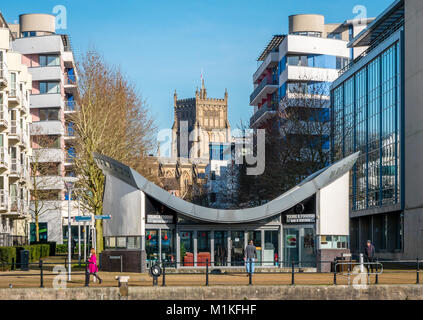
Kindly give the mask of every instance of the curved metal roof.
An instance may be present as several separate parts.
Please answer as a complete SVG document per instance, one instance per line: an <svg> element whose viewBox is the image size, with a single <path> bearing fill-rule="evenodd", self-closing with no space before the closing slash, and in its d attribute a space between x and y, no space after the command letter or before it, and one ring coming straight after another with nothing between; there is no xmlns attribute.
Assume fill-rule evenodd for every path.
<svg viewBox="0 0 423 320"><path fill-rule="evenodd" d="M187 218L206 222L217 223L244 223L258 221L273 217L293 207L300 202L308 198L324 187L335 181L349 171L353 167L358 157L359 151L311 175L295 187L284 193L275 199L263 205L251 208L231 210L208 208L197 205L176 197L145 178L140 174L131 168L113 159L106 156L94 153L94 157L98 166L105 174L114 176L167 206Z"/></svg>

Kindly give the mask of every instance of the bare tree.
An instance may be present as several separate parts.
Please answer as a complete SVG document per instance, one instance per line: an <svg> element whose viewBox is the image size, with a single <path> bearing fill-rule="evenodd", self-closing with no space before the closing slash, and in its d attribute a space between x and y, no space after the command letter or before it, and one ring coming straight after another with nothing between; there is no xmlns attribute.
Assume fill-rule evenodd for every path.
<svg viewBox="0 0 423 320"><path fill-rule="evenodd" d="M260 205L275 198L296 185L309 175L328 165L330 161L330 114L329 81L312 81L304 75L298 82L287 84L287 93L279 103L279 107L272 121L272 126L266 127L265 154L265 169L263 174L248 176L245 171L248 166L245 162L240 166L239 191L241 207ZM257 152L255 147L253 152Z"/></svg>
<svg viewBox="0 0 423 320"><path fill-rule="evenodd" d="M83 57L81 63L78 67L79 79L79 92L76 111L71 117L75 130L75 167L78 178L77 189L82 201L82 205L94 215L99 215L103 213L103 204L104 176L94 161L93 151L113 158L137 170L148 177L149 172L142 161L147 158L149 152L155 149L155 133L156 129L150 116L145 102L141 99L135 88L125 77L119 69L106 64L101 56L95 52L88 52ZM97 248L100 253L103 249L103 243L102 220L96 220Z"/></svg>
<svg viewBox="0 0 423 320"><path fill-rule="evenodd" d="M60 192L63 188L63 182L60 178L60 160L57 159L57 153L53 152L60 149L60 137L52 135L43 135L34 123L31 128L31 143L33 152L30 163L30 189L31 201L30 212L35 221L36 241L39 242L39 223L40 217L51 211L59 211L61 215L61 208L60 202L61 198Z"/></svg>

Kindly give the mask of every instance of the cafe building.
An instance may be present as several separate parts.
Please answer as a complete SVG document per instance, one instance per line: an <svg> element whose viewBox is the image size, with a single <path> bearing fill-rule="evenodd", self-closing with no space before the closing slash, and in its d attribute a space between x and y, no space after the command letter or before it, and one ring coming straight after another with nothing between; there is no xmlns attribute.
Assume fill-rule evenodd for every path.
<svg viewBox="0 0 423 320"><path fill-rule="evenodd" d="M95 154L95 160L106 177L103 208L104 214L111 215L111 219L103 222L103 234L105 238L105 249L100 256L101 270L110 271L145 272L149 266L157 262L166 262L166 267L183 268L202 268L208 260L211 268L228 268L244 266L244 250L249 241L253 240L257 250L256 266L272 268L290 267L293 260L296 267L314 268L318 271L328 271L330 264L321 261L332 261L336 257L349 252L349 173L359 154L355 153L311 175L295 187L262 206L244 209L226 210L202 207L176 197L148 180L131 168L106 156Z"/></svg>

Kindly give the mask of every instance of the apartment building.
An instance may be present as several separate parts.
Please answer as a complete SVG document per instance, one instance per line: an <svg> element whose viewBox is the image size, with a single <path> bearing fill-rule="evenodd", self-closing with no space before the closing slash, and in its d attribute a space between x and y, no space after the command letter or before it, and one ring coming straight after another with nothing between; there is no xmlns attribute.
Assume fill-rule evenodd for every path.
<svg viewBox="0 0 423 320"><path fill-rule="evenodd" d="M274 35L256 61L260 63L253 77L254 90L250 96L250 105L254 107L254 112L250 120L250 127L255 129L260 128L276 128L282 125L278 116L280 109L294 108L298 109L296 102L299 94L309 95L318 94L326 98L326 103L321 104L322 112L328 112L329 102L329 91L330 83L338 77L338 71L347 65L352 57L360 53L359 49L349 49L346 43L373 19L351 20L336 24L325 24L325 16L313 14L289 15L289 34Z"/></svg>
<svg viewBox="0 0 423 320"><path fill-rule="evenodd" d="M41 196L33 200L30 205L34 206L34 200L42 202L44 209L39 214L39 221L46 224L48 240L62 243L64 235L67 231L67 205L68 195L64 181L76 179L73 169L73 160L75 156L75 151L73 146L74 134L73 126L68 116L75 111L75 96L77 91L75 62L68 35L55 33L55 16L47 14L24 14L19 16L19 24L9 25L16 36L12 44L13 50L22 54L22 62L28 67L28 71L32 76L32 85L30 95L30 114L32 119L31 132L31 141L34 155L31 161L40 163L40 172L36 173L37 177L36 184L38 190L42 190ZM77 214L77 205L73 203L72 215ZM74 232L78 229L75 225Z"/></svg>
<svg viewBox="0 0 423 320"><path fill-rule="evenodd" d="M29 212L29 188L30 184L29 173L29 164L31 153L29 134L29 125L31 121L29 99L32 87L32 76L23 61L23 56L11 48L13 36L4 18L0 12L0 246L20 245L28 242L30 217Z"/></svg>

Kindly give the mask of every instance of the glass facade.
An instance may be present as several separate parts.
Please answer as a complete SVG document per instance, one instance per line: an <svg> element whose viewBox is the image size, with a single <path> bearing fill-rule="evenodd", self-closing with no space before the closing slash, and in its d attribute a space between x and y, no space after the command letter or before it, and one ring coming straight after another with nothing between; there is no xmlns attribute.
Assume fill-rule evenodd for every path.
<svg viewBox="0 0 423 320"><path fill-rule="evenodd" d="M350 201L352 210L361 210L400 203L400 141L399 137L400 119L400 101L399 86L400 70L399 55L400 45L397 41L345 81L332 90L332 114L333 118L332 139L332 150L334 160L338 160L360 150L360 156L351 173L351 184Z"/></svg>

